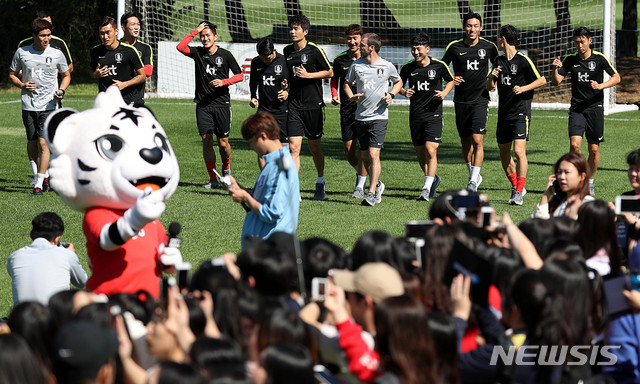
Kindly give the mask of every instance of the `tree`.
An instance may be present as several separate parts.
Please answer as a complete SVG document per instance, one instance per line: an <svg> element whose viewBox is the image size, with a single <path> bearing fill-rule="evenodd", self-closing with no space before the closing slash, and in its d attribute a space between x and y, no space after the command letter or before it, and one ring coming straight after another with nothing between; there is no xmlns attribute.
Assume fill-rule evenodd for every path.
<svg viewBox="0 0 640 384"><path fill-rule="evenodd" d="M623 14L622 29L619 33L620 53L622 57L636 57L637 53L638 33L636 32L637 28L637 0L624 0L623 9Z"/></svg>

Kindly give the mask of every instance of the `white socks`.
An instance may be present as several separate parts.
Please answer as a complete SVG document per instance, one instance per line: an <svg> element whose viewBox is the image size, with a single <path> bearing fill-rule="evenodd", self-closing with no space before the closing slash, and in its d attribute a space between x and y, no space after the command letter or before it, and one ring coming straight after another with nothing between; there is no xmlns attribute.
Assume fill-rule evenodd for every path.
<svg viewBox="0 0 640 384"><path fill-rule="evenodd" d="M364 190L364 188L366 181L367 176L363 176L357 175L357 184L356 188L359 188Z"/></svg>
<svg viewBox="0 0 640 384"><path fill-rule="evenodd" d="M425 176L425 180L424 184L423 189L428 189L430 190L432 186L434 179L434 177L429 176Z"/></svg>
<svg viewBox="0 0 640 384"><path fill-rule="evenodd" d="M316 183L324 184L325 182L324 176L320 177L318 177Z"/></svg>
<svg viewBox="0 0 640 384"><path fill-rule="evenodd" d="M45 178L45 174L42 174L38 173L37 176L37 181L35 187L40 188L42 189L44 180Z"/></svg>
<svg viewBox="0 0 640 384"><path fill-rule="evenodd" d="M481 167L471 166L470 178L471 179L469 180L477 183L478 175L479 177Z"/></svg>

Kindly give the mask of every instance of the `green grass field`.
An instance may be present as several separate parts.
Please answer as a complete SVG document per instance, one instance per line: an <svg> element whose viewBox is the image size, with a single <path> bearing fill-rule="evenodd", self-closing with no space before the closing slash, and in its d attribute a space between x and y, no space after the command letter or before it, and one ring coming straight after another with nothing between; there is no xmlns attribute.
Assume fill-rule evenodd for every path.
<svg viewBox="0 0 640 384"><path fill-rule="evenodd" d="M382 179L387 186L382 203L372 208L360 206L360 200L350 198L355 179L353 169L344 161L337 107L328 106L323 145L326 157L327 202L312 201L315 178L315 170L308 149L304 148L302 156L301 182L302 196L299 231L300 237L323 236L349 250L360 235L367 230L382 229L398 236L403 234L405 221L415 219L427 219L429 203L415 201L424 182L409 137L407 107L392 107L387 138L382 154ZM167 208L161 219L166 227L171 220L182 223L182 254L196 266L203 260L239 250L239 239L245 212L222 190L205 190L201 186L207 179L201 154L201 143L196 131L194 105L188 100L149 99L146 103L153 109L168 135L179 161L181 172L179 188L167 204ZM81 229L82 214L65 206L53 192L37 197L31 195L31 173L25 151L26 146L18 90L0 92L0 181L0 244L3 251L0 260L3 270L10 253L29 242L30 220L41 211L54 211L61 215L67 226L62 240L74 243L79 257L86 266L86 250ZM528 153L530 164L525 205L521 207L508 207L509 184L501 169L495 137L496 111L491 109L485 144L484 182L481 188L498 212L507 211L518 221L525 219L533 212L555 160L568 150L567 112L534 111ZM596 179L597 197L610 201L618 194L629 189L626 173L625 155L640 144L638 125L639 112L629 112L606 117L606 141L602 146L601 167ZM461 159L453 112L447 108L443 142L439 150L439 174L443 180L440 190L466 187L468 173ZM253 111L243 102L233 102L232 109L234 117L230 140L232 148L232 172L241 184L251 187L258 173L256 156L241 137L238 126ZM65 100L65 106L81 110L89 108L95 96L95 84L84 86L71 86ZM6 316L12 307L10 278L6 272L0 271L0 316Z"/></svg>

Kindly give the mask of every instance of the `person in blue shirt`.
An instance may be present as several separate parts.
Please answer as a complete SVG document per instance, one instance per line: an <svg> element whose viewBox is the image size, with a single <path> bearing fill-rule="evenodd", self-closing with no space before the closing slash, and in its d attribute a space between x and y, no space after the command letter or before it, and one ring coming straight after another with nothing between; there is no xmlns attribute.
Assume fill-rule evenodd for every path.
<svg viewBox="0 0 640 384"><path fill-rule="evenodd" d="M253 150L264 158L265 164L260 173L251 193L239 186L233 177L228 175L230 184L227 190L236 202L241 203L246 206L248 212L244 222L241 238L243 248L247 237L253 236L266 238L275 232L282 232L294 234L297 228L300 202L300 189L298 173L293 161L288 145L283 145L280 141L280 128L274 117L269 112L258 112L245 120L242 125L241 130L243 138L249 142Z"/></svg>

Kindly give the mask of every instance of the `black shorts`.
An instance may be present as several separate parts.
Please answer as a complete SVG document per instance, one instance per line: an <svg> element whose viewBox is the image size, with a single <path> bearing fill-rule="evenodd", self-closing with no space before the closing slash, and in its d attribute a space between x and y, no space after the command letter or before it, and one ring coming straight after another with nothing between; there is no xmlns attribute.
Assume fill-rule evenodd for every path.
<svg viewBox="0 0 640 384"><path fill-rule="evenodd" d="M343 142L353 141L357 139L356 125L355 114L355 110L349 112L342 113L342 110L340 114L341 137Z"/></svg>
<svg viewBox="0 0 640 384"><path fill-rule="evenodd" d="M201 136L205 134L214 134L219 138L224 138L229 137L231 121L232 117L230 107L197 106L196 111L196 115L198 131Z"/></svg>
<svg viewBox="0 0 640 384"><path fill-rule="evenodd" d="M44 138L44 124L46 120L49 115L54 110L38 111L30 111L22 110L22 118L26 133L27 138L29 141L36 140L39 138Z"/></svg>
<svg viewBox="0 0 640 384"><path fill-rule="evenodd" d="M283 144L287 142L286 130L287 132L287 125L288 115L287 111L274 113L269 111L258 109L257 113L258 112L266 112L271 114L277 122L280 129L280 140Z"/></svg>
<svg viewBox="0 0 640 384"><path fill-rule="evenodd" d="M569 136L581 136L585 135L589 144L597 144L604 141L604 114L602 106L583 110L582 112L569 112L569 123L568 128Z"/></svg>
<svg viewBox="0 0 640 384"><path fill-rule="evenodd" d="M298 110L290 107L289 110L287 124L287 137L300 137L304 136L311 140L319 140L323 135L323 127L325 119L325 110L324 106L320 108L309 110Z"/></svg>
<svg viewBox="0 0 640 384"><path fill-rule="evenodd" d="M473 134L486 134L486 125L488 114L488 100L483 99L479 99L476 103L470 104L455 103L456 126L461 139L472 135Z"/></svg>
<svg viewBox="0 0 640 384"><path fill-rule="evenodd" d="M412 142L414 146L422 146L427 142L441 143L443 128L443 117L441 113L432 114L417 116L410 116L409 122Z"/></svg>
<svg viewBox="0 0 640 384"><path fill-rule="evenodd" d="M526 115L517 119L504 120L498 119L496 133L496 137L498 144L504 144L512 142L516 140L529 140L529 136L530 116Z"/></svg>
<svg viewBox="0 0 640 384"><path fill-rule="evenodd" d="M388 121L389 120L383 119L378 120L362 121L356 121L356 129L358 138L359 148L361 150L366 150L369 148L383 148L383 144L385 139Z"/></svg>

